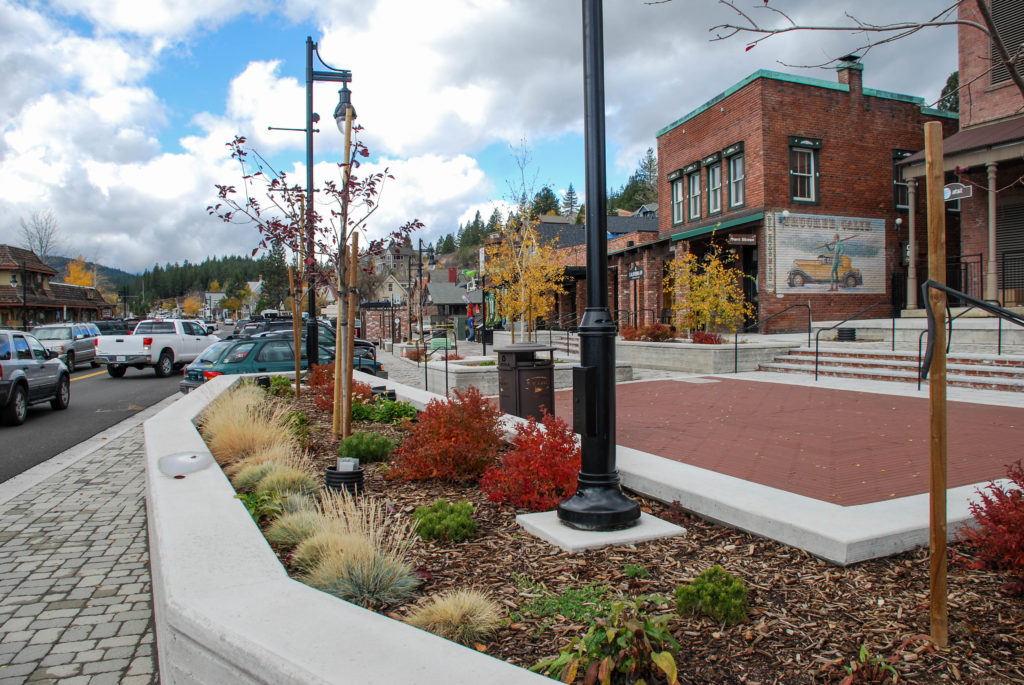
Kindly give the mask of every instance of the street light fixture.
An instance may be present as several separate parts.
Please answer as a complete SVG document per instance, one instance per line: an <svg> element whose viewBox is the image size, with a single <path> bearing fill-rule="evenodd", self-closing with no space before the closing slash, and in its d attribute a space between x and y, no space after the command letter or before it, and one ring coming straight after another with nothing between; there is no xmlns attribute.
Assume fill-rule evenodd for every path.
<svg viewBox="0 0 1024 685"><path fill-rule="evenodd" d="M562 523L574 528L600 531L631 527L640 521L640 506L624 494L616 467L615 394L615 325L608 307L607 278L607 218L601 209L606 205L605 113L604 96L603 21L602 0L582 0L583 18L586 189L587 205L586 229L587 239L587 305L579 330L581 345L580 364L573 369L574 431L581 434L581 466L576 494L558 506L557 516Z"/></svg>
<svg viewBox="0 0 1024 685"><path fill-rule="evenodd" d="M319 116L313 110L313 85L315 81L338 82L342 83L342 87L339 91L339 103L334 112L336 123L341 133L346 134L346 121L351 122L355 117L355 111L351 103L351 92L347 86L352 77L350 70L338 69L326 64L319 55L317 43L313 42L311 37L306 38L306 120L305 124L306 144L306 184L305 223L307 247L306 252L307 268L312 266L315 246L313 220L314 215L313 202L313 142L314 124L319 121ZM311 366L319 363L318 346L318 333L316 311L315 278L310 268L308 283L309 288L308 301L309 317L307 323L307 357ZM328 71L314 70L313 53L315 53L320 64ZM347 118L346 113L351 108L351 115Z"/></svg>

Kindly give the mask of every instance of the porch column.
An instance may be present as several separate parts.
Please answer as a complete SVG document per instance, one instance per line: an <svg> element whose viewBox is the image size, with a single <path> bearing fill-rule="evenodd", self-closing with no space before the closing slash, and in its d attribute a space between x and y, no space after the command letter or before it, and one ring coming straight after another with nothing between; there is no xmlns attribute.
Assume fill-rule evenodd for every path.
<svg viewBox="0 0 1024 685"><path fill-rule="evenodd" d="M910 178L907 183L908 189L908 249L909 255L907 277L907 309L918 309L918 293L916 249L916 179Z"/></svg>
<svg viewBox="0 0 1024 685"><path fill-rule="evenodd" d="M988 254L985 292L984 299L989 300L998 300L997 275L996 242L996 185L997 165L994 161L986 164L988 183Z"/></svg>

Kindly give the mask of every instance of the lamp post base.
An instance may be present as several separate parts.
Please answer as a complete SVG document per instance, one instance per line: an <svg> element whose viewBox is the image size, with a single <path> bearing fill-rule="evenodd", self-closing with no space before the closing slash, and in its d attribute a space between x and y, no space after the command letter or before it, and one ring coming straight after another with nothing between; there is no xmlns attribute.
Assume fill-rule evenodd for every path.
<svg viewBox="0 0 1024 685"><path fill-rule="evenodd" d="M626 496L620 488L617 471L614 475L614 482L602 483L579 483L576 493L569 499L559 504L557 511L558 518L564 525L581 530L602 531L616 530L631 527L639 523L641 515L639 504Z"/></svg>

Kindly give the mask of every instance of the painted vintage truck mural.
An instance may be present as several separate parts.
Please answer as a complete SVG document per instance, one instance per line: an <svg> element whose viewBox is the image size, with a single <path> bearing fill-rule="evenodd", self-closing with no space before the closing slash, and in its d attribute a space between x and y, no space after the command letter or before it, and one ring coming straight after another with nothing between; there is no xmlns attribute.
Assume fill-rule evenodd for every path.
<svg viewBox="0 0 1024 685"><path fill-rule="evenodd" d="M777 212L774 216L774 271L776 292L799 294L818 292L835 292L849 294L884 294L886 290L885 251L885 222L880 219L804 214L792 214L785 216Z"/></svg>

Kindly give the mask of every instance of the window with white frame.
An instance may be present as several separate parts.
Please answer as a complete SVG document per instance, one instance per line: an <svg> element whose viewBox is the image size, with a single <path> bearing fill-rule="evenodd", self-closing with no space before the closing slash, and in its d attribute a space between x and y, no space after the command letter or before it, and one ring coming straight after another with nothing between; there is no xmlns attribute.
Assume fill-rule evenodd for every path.
<svg viewBox="0 0 1024 685"><path fill-rule="evenodd" d="M684 222L685 214L685 179L679 178L672 182L672 220L673 224L680 224Z"/></svg>
<svg viewBox="0 0 1024 685"><path fill-rule="evenodd" d="M796 202L818 203L819 199L818 177L819 179L818 155L821 144L821 140L794 136L790 138L790 170L791 199Z"/></svg>
<svg viewBox="0 0 1024 685"><path fill-rule="evenodd" d="M701 179L699 171L694 171L687 176L688 196L688 215L690 219L699 219L701 216Z"/></svg>
<svg viewBox="0 0 1024 685"><path fill-rule="evenodd" d="M743 154L738 154L729 158L729 204L730 208L738 207L743 205L745 201L745 158Z"/></svg>
<svg viewBox="0 0 1024 685"><path fill-rule="evenodd" d="M708 179L708 213L710 214L722 212L722 164L719 162L708 167L707 175Z"/></svg>
<svg viewBox="0 0 1024 685"><path fill-rule="evenodd" d="M894 199L894 204L895 208L905 210L909 208L909 187L904 175L904 167L898 163L904 159L911 156L912 152L904 150L893 150L892 156Z"/></svg>

